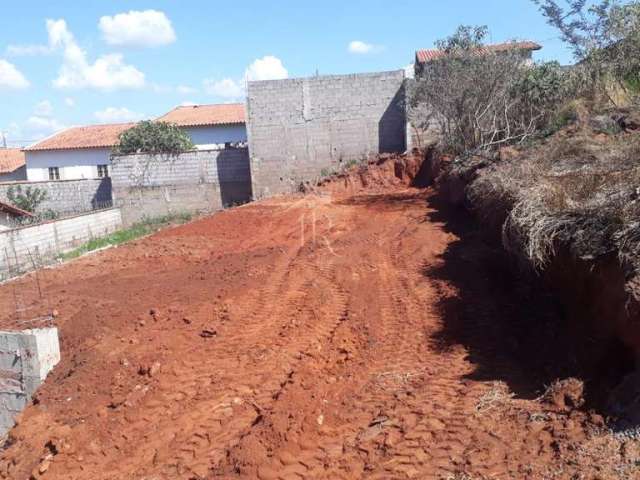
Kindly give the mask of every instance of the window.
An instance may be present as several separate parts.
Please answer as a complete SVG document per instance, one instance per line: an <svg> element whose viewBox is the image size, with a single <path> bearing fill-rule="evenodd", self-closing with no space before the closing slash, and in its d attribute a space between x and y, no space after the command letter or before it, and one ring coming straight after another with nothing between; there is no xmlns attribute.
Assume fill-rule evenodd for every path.
<svg viewBox="0 0 640 480"><path fill-rule="evenodd" d="M49 180L60 180L60 174L59 167L50 167L48 168Z"/></svg>
<svg viewBox="0 0 640 480"><path fill-rule="evenodd" d="M97 169L98 177L101 178L105 178L109 176L108 164L99 164L101 165L97 165Z"/></svg>

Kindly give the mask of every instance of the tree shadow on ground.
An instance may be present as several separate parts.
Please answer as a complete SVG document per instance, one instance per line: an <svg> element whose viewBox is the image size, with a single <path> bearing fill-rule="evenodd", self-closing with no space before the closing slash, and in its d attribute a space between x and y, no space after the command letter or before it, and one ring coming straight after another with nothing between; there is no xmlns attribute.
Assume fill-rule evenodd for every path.
<svg viewBox="0 0 640 480"><path fill-rule="evenodd" d="M573 353L561 304L544 287L540 279L531 274L519 274L501 245L499 238L492 238L482 232L480 223L463 209L451 206L435 193L428 198L428 221L442 224L444 229L457 237L441 256L440 263L424 265L423 274L437 286L441 294L436 306L443 320L442 327L433 340L439 348L448 349L455 345L462 345L468 353L468 359L476 368L467 378L482 381L504 381L518 397L532 399L540 396L551 383L558 378L581 377L583 373Z"/></svg>

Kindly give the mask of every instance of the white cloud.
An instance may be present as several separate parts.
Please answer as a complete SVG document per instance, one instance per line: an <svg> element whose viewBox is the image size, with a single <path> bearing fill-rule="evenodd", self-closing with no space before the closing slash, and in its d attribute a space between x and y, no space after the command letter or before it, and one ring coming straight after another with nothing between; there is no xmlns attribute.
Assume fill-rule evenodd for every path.
<svg viewBox="0 0 640 480"><path fill-rule="evenodd" d="M170 21L164 12L153 10L131 11L113 16L102 16L99 21L99 27L107 44L117 46L148 47L156 47L172 43L177 39L174 30Z"/></svg>
<svg viewBox="0 0 640 480"><path fill-rule="evenodd" d="M53 116L54 110L52 104L47 100L43 100L35 105L32 115L25 122L23 130L25 131L25 135L32 139L42 138L55 132L67 128L64 124L58 120Z"/></svg>
<svg viewBox="0 0 640 480"><path fill-rule="evenodd" d="M355 54L363 54L374 53L379 51L383 49L383 47L372 44L367 43L359 40L354 40L349 43L348 48L348 52Z"/></svg>
<svg viewBox="0 0 640 480"><path fill-rule="evenodd" d="M6 54L9 56L28 56L47 55L52 53L51 48L47 45L35 45L9 45L6 50Z"/></svg>
<svg viewBox="0 0 640 480"><path fill-rule="evenodd" d="M30 84L24 75L12 64L6 60L0 59L0 88L21 89L27 88Z"/></svg>
<svg viewBox="0 0 640 480"><path fill-rule="evenodd" d="M205 92L209 94L228 99L235 99L243 97L245 93L244 86L242 82L234 80L230 78L226 78L218 81L211 79L205 79L203 83Z"/></svg>
<svg viewBox="0 0 640 480"><path fill-rule="evenodd" d="M74 99L70 97L66 97L64 100L66 106L70 107L74 107L75 105L75 101Z"/></svg>
<svg viewBox="0 0 640 480"><path fill-rule="evenodd" d="M256 60L245 70L245 79L251 81L266 80L270 80L288 78L288 72L280 59L274 56L265 56Z"/></svg>
<svg viewBox="0 0 640 480"><path fill-rule="evenodd" d="M272 80L288 78L288 72L280 59L274 56L265 56L255 60L245 69L244 77L240 79L229 78L229 77L218 80L211 78L203 80L203 89L206 93L223 99L226 101L236 101L244 97L246 93L246 81Z"/></svg>
<svg viewBox="0 0 640 480"><path fill-rule="evenodd" d="M33 115L27 119L25 124L27 129L31 134L33 136L44 136L55 132L65 128L65 126L55 118Z"/></svg>
<svg viewBox="0 0 640 480"><path fill-rule="evenodd" d="M197 92L197 89L192 87L183 85L179 85L176 89L177 93L184 95L192 94Z"/></svg>
<svg viewBox="0 0 640 480"><path fill-rule="evenodd" d="M34 114L38 116L43 116L47 117L52 115L53 113L53 107L50 101L46 100L40 101L42 102L37 103L34 110Z"/></svg>
<svg viewBox="0 0 640 480"><path fill-rule="evenodd" d="M99 56L93 64L89 63L86 53L77 43L73 35L68 29L64 19L59 20L47 20L46 24L49 36L49 46L56 51L60 49L63 53L63 63L59 71L58 77L53 81L53 85L58 88L92 88L104 90L113 90L123 88L139 88L145 85L145 75L135 67L124 63L122 54L114 53Z"/></svg>
<svg viewBox="0 0 640 480"><path fill-rule="evenodd" d="M132 111L125 107L108 107L105 109L94 113L95 118L99 121L103 123L129 122L141 120L144 116L143 114Z"/></svg>

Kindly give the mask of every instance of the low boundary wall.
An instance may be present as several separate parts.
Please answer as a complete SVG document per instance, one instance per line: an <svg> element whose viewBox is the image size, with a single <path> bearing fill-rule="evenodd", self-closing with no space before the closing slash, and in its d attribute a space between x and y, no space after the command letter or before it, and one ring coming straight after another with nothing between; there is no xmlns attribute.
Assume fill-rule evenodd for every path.
<svg viewBox="0 0 640 480"><path fill-rule="evenodd" d="M106 235L119 229L122 225L122 218L118 208L110 208L31 226L27 226L9 230L0 231L0 280L40 267L53 260L58 255L74 248L94 238Z"/></svg>
<svg viewBox="0 0 640 480"><path fill-rule="evenodd" d="M245 203L251 199L251 177L248 152L247 148L226 148L221 149L192 151L177 155L160 155L138 154L112 157L112 178L114 205L121 209L123 221L126 225L139 221L146 217L156 217L169 214L185 212L210 212L237 204Z"/></svg>
<svg viewBox="0 0 640 480"><path fill-rule="evenodd" d="M40 181L34 182L26 181L8 182L0 183L0 201L7 201L7 193L10 188L20 186L23 191L28 187L40 189L46 193L46 199L37 207L37 213L50 210L60 215L73 214L90 211L110 206L112 198L110 177L100 179L84 179L49 181Z"/></svg>

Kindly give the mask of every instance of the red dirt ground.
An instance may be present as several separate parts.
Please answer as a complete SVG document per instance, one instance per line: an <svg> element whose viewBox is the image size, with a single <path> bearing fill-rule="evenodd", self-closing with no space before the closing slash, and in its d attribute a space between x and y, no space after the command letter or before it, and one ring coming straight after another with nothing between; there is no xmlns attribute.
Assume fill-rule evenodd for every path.
<svg viewBox="0 0 640 480"><path fill-rule="evenodd" d="M600 416L572 408L569 393L554 404L523 393L534 386L533 374L511 359L500 330L513 311L480 240L463 241L451 226L453 213L439 208L432 191L407 188L398 181L379 182L342 180L318 194L274 199L246 205L39 273L43 299L39 298L34 275L0 287L1 327L31 326L24 320L59 310L53 323L60 328L62 359L12 432L0 463L1 478L24 479L294 479L589 479L638 478L636 462L640 454L638 442L617 440L603 430ZM451 252L463 245L456 264L448 264Z"/></svg>

